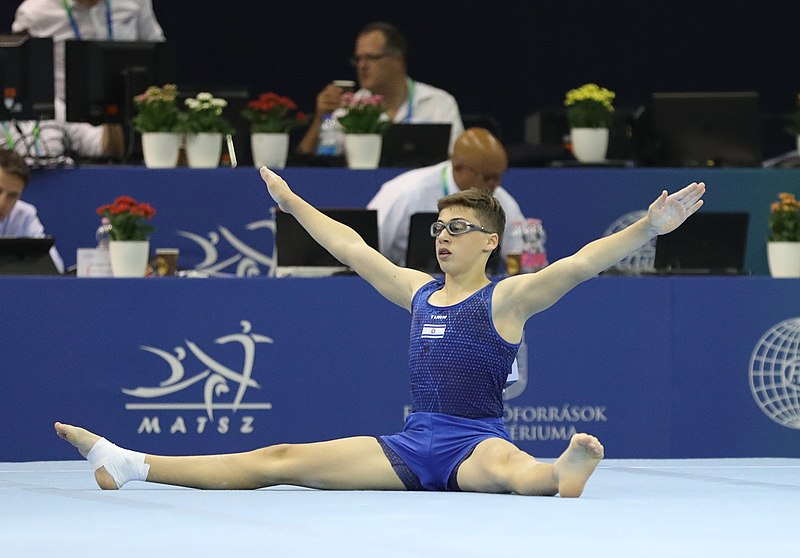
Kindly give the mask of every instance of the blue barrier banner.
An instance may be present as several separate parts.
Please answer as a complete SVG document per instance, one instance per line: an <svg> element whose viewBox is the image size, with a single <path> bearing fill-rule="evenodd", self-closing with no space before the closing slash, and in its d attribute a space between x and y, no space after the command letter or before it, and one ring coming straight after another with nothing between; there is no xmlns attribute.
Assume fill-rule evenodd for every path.
<svg viewBox="0 0 800 558"><path fill-rule="evenodd" d="M0 420L5 426L0 452L0 461L76 459L75 450L54 435L53 421L60 420L96 430L118 444L150 453L183 454L244 451L273 443L314 441L356 435L377 435L401 430L408 409L407 352L409 318L406 312L386 301L357 276L316 279L232 278L214 279L101 279L0 277L0 286L8 301L3 313L4 335L0 338ZM761 277L677 278L645 277L599 277L581 285L553 307L529 320L520 357L520 380L507 390L505 422L518 446L538 457L557 457L573 432L597 434L613 458L800 457L800 280L776 280Z"/></svg>

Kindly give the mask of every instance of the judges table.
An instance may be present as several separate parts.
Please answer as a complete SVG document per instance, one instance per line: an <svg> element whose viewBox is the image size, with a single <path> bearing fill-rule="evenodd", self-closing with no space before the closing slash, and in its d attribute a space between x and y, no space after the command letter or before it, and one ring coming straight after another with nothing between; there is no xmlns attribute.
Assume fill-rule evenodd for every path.
<svg viewBox="0 0 800 558"><path fill-rule="evenodd" d="M270 275L274 265L272 203L255 168L185 169L152 170L141 167L108 167L36 170L22 198L36 205L47 232L56 237L56 244L67 266L75 265L77 248L95 246L94 236L99 220L94 209L125 193L152 204L158 212L153 222L157 229L151 240L153 247L178 247L181 252L180 267L236 275ZM672 191L692 181L706 181L708 189L704 211L749 211L751 218L746 260L747 272L757 275L768 275L765 248L769 207L780 191L798 192L800 169L628 169L613 168L511 169L504 174L503 185L516 198L525 216L542 218L548 237L546 247L551 260L571 254L633 212L645 210L663 188ZM287 168L280 172L297 192L318 206L335 208L364 207L385 181L400 173L402 169L352 170L337 168Z"/></svg>
<svg viewBox="0 0 800 558"><path fill-rule="evenodd" d="M77 453L53 433L53 421L69 421L98 431L120 444L149 452L175 454L241 451L280 442L305 442L352 435L376 435L401 430L409 399L406 370L409 318L406 311L387 302L357 276L316 279L228 278L81 279L1 277L0 288L4 294L3 327L0 345L2 439L0 461L76 459ZM800 280L777 280L766 277L598 277L579 286L558 304L529 321L520 358L521 379L507 390L505 421L518 446L540 457L557 457L573 432L587 431L598 435L612 458L672 458L769 456L800 457Z"/></svg>

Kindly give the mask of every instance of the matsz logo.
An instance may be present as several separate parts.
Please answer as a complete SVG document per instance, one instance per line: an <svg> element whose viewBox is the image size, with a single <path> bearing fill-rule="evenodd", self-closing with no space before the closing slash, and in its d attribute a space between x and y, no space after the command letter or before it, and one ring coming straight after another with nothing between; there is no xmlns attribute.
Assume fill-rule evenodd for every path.
<svg viewBox="0 0 800 558"><path fill-rule="evenodd" d="M756 402L764 413L775 422L789 428L800 429L800 318L793 318L779 323L768 330L757 343L751 357L749 371L750 387Z"/></svg>
<svg viewBox="0 0 800 558"><path fill-rule="evenodd" d="M189 430L185 416L174 412L195 411L189 419L190 423L194 422L192 429L199 433L204 432L208 426L215 425L218 433L226 433L232 426L227 412L269 410L273 406L268 402L254 402L245 396L249 389L261 389L260 385L254 377L257 344L273 344L272 338L253 332L250 321L241 321L242 332L221 336L213 341L219 346L238 342L243 352L240 370L236 370L213 357L194 342L185 339L185 346L176 347L172 352L149 346L140 346L142 350L162 358L170 372L168 377L155 386L141 386L131 389L122 389L123 393L137 400L126 404L125 408L130 411L146 411L152 413L143 418L137 432L161 433L161 421L159 413L169 412L170 433L185 433ZM243 433L253 432L254 416L239 416L240 425L239 431ZM197 372L187 372L187 363L192 363Z"/></svg>
<svg viewBox="0 0 800 558"><path fill-rule="evenodd" d="M212 274L219 273L234 273L239 277L265 275L274 276L275 260L274 255L268 255L249 245L224 226L219 226L217 231L209 231L205 237L195 233L179 230L177 234L194 241L203 249L205 255L203 261L194 267L196 271ZM261 220L247 224L245 228L249 231L269 230L274 236L275 228L275 220ZM221 259L219 247L222 240L226 241L225 251L229 253L231 249L235 250L236 254Z"/></svg>

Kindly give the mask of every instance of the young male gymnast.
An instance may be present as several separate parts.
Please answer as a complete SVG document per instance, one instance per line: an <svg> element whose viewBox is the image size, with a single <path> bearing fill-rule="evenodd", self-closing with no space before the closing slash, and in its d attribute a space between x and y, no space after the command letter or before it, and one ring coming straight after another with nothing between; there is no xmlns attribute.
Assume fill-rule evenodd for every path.
<svg viewBox="0 0 800 558"><path fill-rule="evenodd" d="M369 246L352 229L325 216L294 193L279 176L263 166L260 172L272 197L281 209L295 216L305 229L341 262L349 266L389 300L411 312L412 323L409 358L412 410L401 433L378 437L362 436L305 444L279 444L243 453L205 456L156 456L121 448L82 428L55 422L57 434L74 445L93 467L99 487L112 490L134 480L208 489L252 489L283 484L338 490L451 490L579 497L605 451L597 438L585 433L574 434L563 454L553 463L540 462L514 445L504 425L502 391L520 343L527 319L553 304L575 286L605 270L658 235L674 230L703 205L704 183L693 183L670 195L665 191L651 204L645 217L622 231L589 243L575 254L555 262L535 274L518 275L493 282L486 275L486 261L500 244L505 218L500 204L488 192L472 189L441 198L438 219L431 227L444 280L438 280L420 271L398 267Z"/></svg>

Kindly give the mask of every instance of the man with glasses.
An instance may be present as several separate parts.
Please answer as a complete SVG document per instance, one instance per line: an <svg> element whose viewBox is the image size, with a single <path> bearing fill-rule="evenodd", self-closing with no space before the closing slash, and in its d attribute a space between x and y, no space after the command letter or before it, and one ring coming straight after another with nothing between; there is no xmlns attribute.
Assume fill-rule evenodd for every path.
<svg viewBox="0 0 800 558"><path fill-rule="evenodd" d="M366 208L378 210L379 245L381 253L396 265L404 266L408 242L410 217L415 213L436 211L437 200L443 196L472 188L484 189L492 193L504 209L507 219L504 235L510 235L511 223L525 219L515 199L500 185L502 176L508 165L506 152L501 142L487 130L482 128L470 128L461 134L455 142L450 159L436 165L408 171L386 182L368 204ZM502 262L507 255L507 248L501 246Z"/></svg>
<svg viewBox="0 0 800 558"><path fill-rule="evenodd" d="M382 95L389 120L396 123L440 123L451 124L451 150L455 139L464 129L457 103L452 95L443 90L412 79L406 74L407 43L405 38L394 25L383 22L375 22L364 27L358 35L351 63L356 70L360 89L355 95ZM298 147L298 153L310 154L315 152L319 137L320 127L325 116L331 114L336 118L344 90L336 84L328 84L318 95L315 115Z"/></svg>

